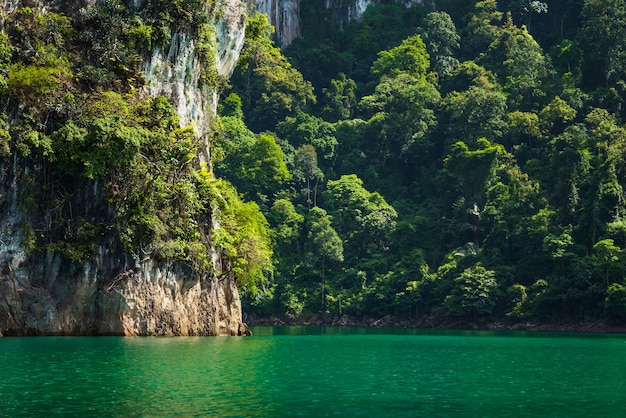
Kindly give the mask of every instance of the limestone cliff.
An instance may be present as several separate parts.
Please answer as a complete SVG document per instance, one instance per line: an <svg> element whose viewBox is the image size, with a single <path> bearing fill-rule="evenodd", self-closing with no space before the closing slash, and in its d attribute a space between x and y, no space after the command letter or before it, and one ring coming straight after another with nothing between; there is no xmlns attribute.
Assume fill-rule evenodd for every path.
<svg viewBox="0 0 626 418"><path fill-rule="evenodd" d="M369 5L380 3L380 0L331 0L317 1L297 0L248 0L248 3L255 6L257 10L267 15L269 21L275 28L275 33L277 44L283 47L287 46L295 39L302 35L301 28L301 6L306 3L313 8L323 7L331 11L335 20L340 21L344 21L361 18L361 17ZM435 4L433 0L395 0L399 3L403 4L408 7L418 4L426 4L431 7Z"/></svg>
<svg viewBox="0 0 626 418"><path fill-rule="evenodd" d="M59 177L67 183L46 184L49 167L45 160L29 159L14 151L0 155L0 335L240 335L244 329L241 322L241 306L235 277L228 272L223 256L209 245L209 268L198 269L186 263L154 257L144 249L133 255L119 245L118 232L106 225L113 217L111 204L99 179ZM203 144L199 153L199 163L209 162L209 125L217 104L217 86L200 79L201 65L197 35L181 27L171 29L171 38L154 46L141 57L139 67L144 79L141 89L146 95L165 95L176 109L181 126L192 125ZM219 2L205 1L205 12L212 15L212 37L215 71L218 77L227 78L231 73L242 45L247 11L244 0L223 0ZM88 256L76 261L59 250L59 245L44 244L52 229L74 228L78 217L86 227L99 226ZM24 6L46 10L61 10L67 13L84 13L88 6L98 5L97 1L20 1L2 0L2 9L9 14ZM63 202L41 208L32 193L53 195L52 187L63 191ZM7 125L22 115L40 115L24 103L9 108ZM128 9L138 12L150 6L150 0L127 2ZM54 116L59 112L38 98L36 103ZM129 70L117 64L117 75ZM75 231L66 231L59 234L77 236ZM12 132L19 134L19 127L11 126ZM0 30L5 22L0 19ZM39 137L45 138L43 129Z"/></svg>
<svg viewBox="0 0 626 418"><path fill-rule="evenodd" d="M288 45L295 39L301 36L300 7L301 0L248 0L248 3L256 8L260 12L266 14L270 23L275 27L276 44L283 47Z"/></svg>
<svg viewBox="0 0 626 418"><path fill-rule="evenodd" d="M154 96L164 94L172 100L181 119L182 126L192 124L200 137L207 139L209 132L209 122L216 111L218 90L200 82L201 63L197 58L196 49L198 41L188 31L180 30L173 33L170 43L164 47L159 46L153 49L144 63L143 72L147 82L146 87L150 94ZM243 45L245 33L245 19L247 12L246 3L242 0L229 0L219 3L219 11L215 11L215 38L216 46L215 65L218 76L227 79L232 73L237 62L239 52ZM208 141L205 145L206 153L202 159L202 163L210 163Z"/></svg>

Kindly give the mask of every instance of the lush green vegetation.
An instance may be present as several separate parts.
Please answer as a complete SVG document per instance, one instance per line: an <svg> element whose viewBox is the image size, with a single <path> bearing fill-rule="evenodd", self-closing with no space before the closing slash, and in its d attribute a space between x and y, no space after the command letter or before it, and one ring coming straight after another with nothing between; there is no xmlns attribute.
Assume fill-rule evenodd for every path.
<svg viewBox="0 0 626 418"><path fill-rule="evenodd" d="M525 0L437 1L438 11L430 13L419 5L408 9L389 0L367 10L361 21L340 22L313 1L302 0L304 36L281 53L265 38L272 32L263 16L252 17L244 55L222 108L219 162L215 164L216 174L235 183L246 199L257 202L269 221L274 242L274 274L255 298L247 298L248 311L257 315L310 314L416 317L429 314L472 319L484 316L562 320L601 319L624 322L626 305L626 143L624 89L626 80L624 3L616 0L581 0L556 4Z"/></svg>
<svg viewBox="0 0 626 418"><path fill-rule="evenodd" d="M228 89L214 71L211 16L215 2L176 0L132 11L119 0L108 0L75 15L58 10L41 14L26 6L0 19L0 156L19 181L19 208L25 216L22 245L30 252L59 251L72 262L91 259L104 244L134 259L150 258L185 263L196 273L211 268L210 246L220 250L225 273L234 273L247 293L245 309L258 315L331 315L419 317L433 315L474 320L485 316L558 320L602 319L622 323L626 318L626 107L624 102L626 81L624 2L613 0L580 0L557 4L523 0L439 0L436 13L419 6L406 8L390 0L368 9L360 21L340 22L331 11L320 9L317 1L301 0L304 36L282 52L270 41L272 29L263 15L251 16L239 66ZM182 127L167 99L142 97L139 64L152 47L169 45L173 31L184 27L198 40L198 57L203 63L202 84L225 89L211 139L214 173L198 163L199 142L191 127Z"/></svg>
<svg viewBox="0 0 626 418"><path fill-rule="evenodd" d="M128 267L147 259L184 264L192 274L204 274L214 268L213 248L218 251L221 275L235 274L241 288L253 292L257 283L272 270L269 225L256 203L242 201L236 189L228 181L215 179L209 169L199 163L201 141L191 126L181 127L175 110L165 97L147 97L141 91L143 80L138 67L142 59L155 46L167 47L173 32L182 28L197 39L197 55L204 66L201 83L214 89L219 83L214 63L215 51L212 38L213 2L191 0L163 2L156 8L151 2L141 10L131 10L120 0L108 0L85 8L81 13L59 10L42 13L25 6L8 15L0 16L0 137L0 156L8 178L15 178L20 212L24 219L23 245L32 256L61 252L68 262L80 263L96 258L101 251L109 251ZM280 149L273 141L267 140L253 156L245 176L255 176L261 164L256 155L266 152L266 143ZM1 205L10 205L11 201L3 196ZM259 174L259 181L269 182Z"/></svg>

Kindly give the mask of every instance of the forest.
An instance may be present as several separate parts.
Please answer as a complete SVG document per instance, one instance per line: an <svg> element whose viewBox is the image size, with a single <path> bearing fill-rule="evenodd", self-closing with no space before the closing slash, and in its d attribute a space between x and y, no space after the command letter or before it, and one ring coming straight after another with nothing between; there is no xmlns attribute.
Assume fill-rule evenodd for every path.
<svg viewBox="0 0 626 418"><path fill-rule="evenodd" d="M614 0L557 1L437 1L436 12L421 6L406 8L391 1L370 7L359 21L339 22L311 0L301 1L303 36L281 51L268 40L273 32L263 15L250 18L244 52L229 89L224 90L213 148L216 175L231 182L247 201L257 202L269 223L274 265L245 297L245 311L252 315L301 317L314 314L378 318L387 315L415 320L428 316L469 320L487 317L552 321L602 320L622 324L626 318L626 141L624 95L626 80L626 3Z"/></svg>
<svg viewBox="0 0 626 418"><path fill-rule="evenodd" d="M626 321L626 105L626 3L622 0L531 1L527 0L437 0L435 11L420 5L406 7L390 0L369 7L360 20L342 21L315 0L300 0L303 36L282 50L273 43L273 29L264 15L255 12L248 18L245 41L234 76L227 81L213 71L215 46L208 41L212 29L200 0L162 1L162 7L131 14L121 1L109 0L72 19L61 11L41 14L26 6L10 16L0 15L0 158L29 160L44 180L40 182L26 172L20 190L19 210L34 214L24 226L22 246L29 251L60 251L70 263L96 256L96 244L105 239L136 259L145 256L183 262L195 271L212 268L207 248L219 248L239 282L246 314L258 317L393 317L413 320L428 317L474 320L482 318L553 321L600 320L619 325ZM138 63L141 52L170 40L168 27L191 28L200 40L198 52L205 65L200 79L221 92L217 115L212 122L210 162L198 165L200 146L191 127L182 127L168 99L142 97ZM78 189L97 184L106 194L98 209L80 216L71 211Z"/></svg>

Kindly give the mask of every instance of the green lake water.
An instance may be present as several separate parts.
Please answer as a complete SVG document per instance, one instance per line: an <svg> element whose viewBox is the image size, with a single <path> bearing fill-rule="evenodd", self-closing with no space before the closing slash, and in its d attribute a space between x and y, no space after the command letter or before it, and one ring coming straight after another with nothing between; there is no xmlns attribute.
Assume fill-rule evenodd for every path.
<svg viewBox="0 0 626 418"><path fill-rule="evenodd" d="M522 416L587 417L626 416L626 335L601 335L403 330L387 329L281 327L253 327L254 337L187 337L165 338L70 337L0 338L0 416L152 417L189 416L246 417L336 416L351 417L406 417L425 416L501 417Z"/></svg>

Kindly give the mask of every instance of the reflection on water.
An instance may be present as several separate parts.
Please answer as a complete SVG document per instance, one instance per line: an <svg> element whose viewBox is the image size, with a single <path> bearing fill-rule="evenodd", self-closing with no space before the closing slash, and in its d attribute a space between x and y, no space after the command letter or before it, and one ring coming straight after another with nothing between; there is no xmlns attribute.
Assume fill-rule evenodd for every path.
<svg viewBox="0 0 626 418"><path fill-rule="evenodd" d="M626 337L618 335L583 335L465 332L382 329L303 327L254 327L255 336L246 338L230 337L128 338L109 337L55 338L0 338L0 416L117 416L122 417L189 416L426 416L622 416L626 411Z"/></svg>

